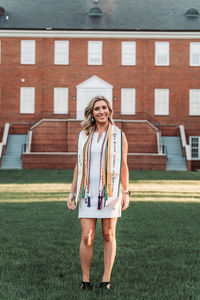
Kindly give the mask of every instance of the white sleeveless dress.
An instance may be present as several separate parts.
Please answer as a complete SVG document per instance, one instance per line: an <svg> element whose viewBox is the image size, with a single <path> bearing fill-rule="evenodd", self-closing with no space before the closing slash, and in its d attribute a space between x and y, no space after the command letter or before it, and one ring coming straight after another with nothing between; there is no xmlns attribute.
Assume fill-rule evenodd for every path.
<svg viewBox="0 0 200 300"><path fill-rule="evenodd" d="M91 153L91 167L90 184L91 206L87 208L87 203L85 203L85 199L80 199L79 206L79 211L78 218L108 218L121 217L121 197L118 198L114 201L113 201L108 205L104 207L104 202L102 209L98 209L98 205L99 183L99 176L100 158L101 150L103 139L105 135L105 132L103 132L99 142L97 142L98 138L98 132L94 132L93 140L92 144Z"/></svg>

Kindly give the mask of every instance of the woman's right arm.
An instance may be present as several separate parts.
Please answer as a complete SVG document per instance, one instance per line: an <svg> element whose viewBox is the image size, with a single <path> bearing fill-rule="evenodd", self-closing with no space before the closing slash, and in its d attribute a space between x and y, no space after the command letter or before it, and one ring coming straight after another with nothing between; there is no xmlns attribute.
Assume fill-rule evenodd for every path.
<svg viewBox="0 0 200 300"><path fill-rule="evenodd" d="M73 179L70 191L68 198L67 203L69 209L74 209L76 208L75 201L76 186L77 180L77 163L74 170L74 172Z"/></svg>

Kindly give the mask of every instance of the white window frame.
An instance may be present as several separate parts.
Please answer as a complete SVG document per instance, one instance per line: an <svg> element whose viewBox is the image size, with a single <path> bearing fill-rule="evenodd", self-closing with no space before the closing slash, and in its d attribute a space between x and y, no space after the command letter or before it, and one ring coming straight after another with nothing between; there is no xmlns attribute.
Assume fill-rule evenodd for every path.
<svg viewBox="0 0 200 300"><path fill-rule="evenodd" d="M34 40L21 40L21 64L33 65L35 64L36 48L36 41ZM32 45L32 50L31 48L32 54L31 52L28 56L26 52L27 51L27 47L29 46Z"/></svg>
<svg viewBox="0 0 200 300"><path fill-rule="evenodd" d="M190 63L189 61L190 66L200 66L200 42L191 42L190 45ZM193 56L195 52L197 53L198 57L199 63L194 63L193 60Z"/></svg>
<svg viewBox="0 0 200 300"><path fill-rule="evenodd" d="M121 65L126 66L135 66L136 64L136 42L134 41L122 41L121 46ZM126 47L130 46L131 44L132 48L133 51L131 59L129 58L128 60L126 57L127 51Z"/></svg>
<svg viewBox="0 0 200 300"><path fill-rule="evenodd" d="M69 41L61 40L59 41L55 41L54 44L54 64L57 65L68 65L69 63ZM62 49L60 49L60 46L64 48ZM62 60L61 57L59 55L62 55Z"/></svg>
<svg viewBox="0 0 200 300"><path fill-rule="evenodd" d="M68 100L68 93L69 91L67 87L54 87L54 108L53 113L56 114L68 114L68 105L69 107ZM66 110L61 112L62 111L56 111L56 100L57 94L55 93L59 90L63 90L66 98L65 99L67 105L66 106Z"/></svg>
<svg viewBox="0 0 200 300"><path fill-rule="evenodd" d="M170 62L169 55L170 57L170 43L165 41L163 42L155 42L155 66L169 66ZM166 55L166 63L159 63L159 55ZM164 49L158 49L160 48L166 48Z"/></svg>
<svg viewBox="0 0 200 300"><path fill-rule="evenodd" d="M200 116L200 89L190 89L189 92L189 115L192 116ZM198 100L199 104L196 104L199 106L199 110L195 109L194 110L193 112L192 107L192 95L194 92L198 92Z"/></svg>
<svg viewBox="0 0 200 300"><path fill-rule="evenodd" d="M35 87L21 87L20 90L20 114L34 114L35 112ZM26 89L30 89L32 91L32 95L30 96L33 98L29 100L32 101L32 106L30 110L31 111L24 111L23 106L25 100L26 102L26 99L23 99L24 94L23 94Z"/></svg>
<svg viewBox="0 0 200 300"><path fill-rule="evenodd" d="M191 160L200 160L200 136L190 136L189 139L189 143L191 151ZM197 147L192 147L192 139L194 138L198 139L198 143ZM192 149L198 149L198 157L192 157Z"/></svg>
<svg viewBox="0 0 200 300"><path fill-rule="evenodd" d="M134 88L121 88L121 115L135 115L136 111L136 89ZM133 100L133 105L131 110L131 107L128 108L128 111L124 110L123 101L125 101L125 94L127 91L132 92Z"/></svg>
<svg viewBox="0 0 200 300"><path fill-rule="evenodd" d="M103 46L103 42L101 41L88 41L88 65L102 65L102 60ZM98 60L99 58L99 62L97 63L95 63L91 60L93 59L93 55L94 55L92 51L92 47L96 44L98 48L99 54L95 54L96 56L99 55Z"/></svg>
<svg viewBox="0 0 200 300"><path fill-rule="evenodd" d="M169 89L155 89L154 92L154 115L166 116L169 115ZM160 112L158 108L159 100L158 96L160 91L166 92L166 99L167 103L166 104L166 112Z"/></svg>

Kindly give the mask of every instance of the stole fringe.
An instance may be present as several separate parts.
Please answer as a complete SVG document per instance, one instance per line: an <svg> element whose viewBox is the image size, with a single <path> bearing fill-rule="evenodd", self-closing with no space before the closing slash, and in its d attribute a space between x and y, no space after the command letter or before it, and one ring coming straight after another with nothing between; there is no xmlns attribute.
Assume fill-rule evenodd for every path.
<svg viewBox="0 0 200 300"><path fill-rule="evenodd" d="M99 196L98 197L98 209L100 209L101 203L101 198L103 197Z"/></svg>
<svg viewBox="0 0 200 300"><path fill-rule="evenodd" d="M90 207L91 205L90 200L90 196L88 196L88 200L87 203L88 201L87 207Z"/></svg>

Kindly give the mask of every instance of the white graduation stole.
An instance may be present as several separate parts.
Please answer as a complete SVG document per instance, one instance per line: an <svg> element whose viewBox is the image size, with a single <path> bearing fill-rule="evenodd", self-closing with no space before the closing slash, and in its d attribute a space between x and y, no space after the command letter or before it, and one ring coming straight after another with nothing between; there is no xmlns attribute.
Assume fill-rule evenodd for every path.
<svg viewBox="0 0 200 300"><path fill-rule="evenodd" d="M113 193L111 198L108 194L108 198L106 201L106 206L110 204L112 201L120 196L120 184L121 174L122 152L122 131L117 127L113 125L112 127L111 142L111 175L112 189ZM79 134L78 140L77 159L77 178L76 199L75 198L76 203L76 205L81 198L81 185L83 173L83 165L84 161L83 154L83 149L88 137L83 129ZM98 200L98 196L97 194L97 198Z"/></svg>

